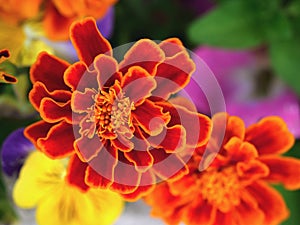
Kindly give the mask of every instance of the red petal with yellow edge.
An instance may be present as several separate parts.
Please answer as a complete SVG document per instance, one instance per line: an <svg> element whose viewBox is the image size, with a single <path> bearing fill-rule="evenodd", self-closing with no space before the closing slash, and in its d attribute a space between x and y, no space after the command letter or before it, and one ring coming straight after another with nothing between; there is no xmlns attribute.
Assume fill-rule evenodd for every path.
<svg viewBox="0 0 300 225"><path fill-rule="evenodd" d="M49 98L53 99L56 102L64 103L68 102L71 98L71 92L63 90L56 90L52 92L49 92L44 84L40 82L35 82L37 83L34 83L33 87L29 94L29 99L34 108L38 111L39 111L40 106L42 99L46 97Z"/></svg>
<svg viewBox="0 0 300 225"><path fill-rule="evenodd" d="M195 65L186 52L181 52L171 58L167 58L164 62L158 65L156 74L155 79L157 84L157 88L153 91L152 95L158 97L165 99L169 99L170 95L176 93L187 85L190 80L190 76L195 69Z"/></svg>
<svg viewBox="0 0 300 225"><path fill-rule="evenodd" d="M43 24L46 35L49 39L57 41L68 40L69 36L69 28L72 23L75 19L71 17L66 17L61 14L55 7L51 1L46 5L46 11L44 14Z"/></svg>
<svg viewBox="0 0 300 225"><path fill-rule="evenodd" d="M125 55L123 61L121 62L119 67L121 72L124 74L128 71L129 68L133 66L139 66L145 69L149 74L153 75L155 74L157 65L162 62L165 58L164 53L159 47L156 43L148 39L141 39L134 44Z"/></svg>
<svg viewBox="0 0 300 225"><path fill-rule="evenodd" d="M186 146L186 132L184 128L180 125L176 125L172 127L164 128L163 130L159 135L155 136L150 136L147 140L156 148L162 148L168 153L183 151Z"/></svg>
<svg viewBox="0 0 300 225"><path fill-rule="evenodd" d="M292 147L294 143L294 137L289 131L286 124L281 118L275 116L271 116L263 119L257 123L247 128L245 140L251 143L255 146L259 153L259 155L268 154L279 154L284 153Z"/></svg>
<svg viewBox="0 0 300 225"><path fill-rule="evenodd" d="M106 40L98 30L96 24L95 20L90 17L77 23L73 23L70 29L70 37L73 44L78 54L80 60L85 62L87 66L90 66L93 62L96 56L100 54L104 54L112 56L112 51L110 43Z"/></svg>
<svg viewBox="0 0 300 225"><path fill-rule="evenodd" d="M133 192L129 194L122 194L125 200L130 201L136 201L143 196L145 196L151 192L155 187L155 177L152 173L148 171L149 172L142 173L140 184L138 188Z"/></svg>
<svg viewBox="0 0 300 225"><path fill-rule="evenodd" d="M95 104L95 98L96 94L94 90L87 88L86 88L84 92L82 92L75 90L72 95L71 104L73 112L82 113L91 111L91 107Z"/></svg>
<svg viewBox="0 0 300 225"><path fill-rule="evenodd" d="M39 112L40 110L40 115L45 122L53 123L60 122L58 121L64 120L69 123L72 123L72 112L70 104L70 101L66 103L58 103L53 100L54 99L48 98L43 98L41 102Z"/></svg>
<svg viewBox="0 0 300 225"><path fill-rule="evenodd" d="M94 61L94 65L95 69L97 72L97 78L98 84L100 89L106 88L111 86L115 83L115 79L121 81L121 75L118 71L118 65L117 61L113 58L109 56L105 55L102 54L97 56Z"/></svg>
<svg viewBox="0 0 300 225"><path fill-rule="evenodd" d="M289 216L289 212L282 196L274 189L263 182L256 182L251 185L247 187L248 192L252 195L254 199L256 199L259 208L264 212L265 218L264 223L262 224L269 225L279 224Z"/></svg>
<svg viewBox="0 0 300 225"><path fill-rule="evenodd" d="M41 151L45 153L48 157L55 159L59 158L63 158L69 156L74 153L74 149L73 144L75 140L74 138L73 127L72 125L63 121L53 126L49 131L46 137L38 139L37 141L37 145L40 146Z"/></svg>
<svg viewBox="0 0 300 225"><path fill-rule="evenodd" d="M187 146L193 148L201 146L207 143L211 132L211 120L206 116L202 114L196 113L189 111L185 108L178 105L173 104L166 102L156 102L156 105L162 106L164 113L169 112L171 116L171 119L167 127L171 127L175 125L181 125L185 128L186 132L186 142Z"/></svg>
<svg viewBox="0 0 300 225"><path fill-rule="evenodd" d="M165 40L160 43L159 42L159 46L164 52L166 57L171 57L175 55L180 52L185 51L185 49L180 39L176 38L170 38Z"/></svg>
<svg viewBox="0 0 300 225"><path fill-rule="evenodd" d="M135 149L129 152L125 152L124 155L128 160L134 164L135 168L138 172L144 172L148 170L152 166L154 161L153 157L147 149Z"/></svg>
<svg viewBox="0 0 300 225"><path fill-rule="evenodd" d="M65 82L72 90L73 91L77 89L77 84L78 86L79 82L82 82L81 78L86 75L87 72L88 74L87 66L82 62L77 62L68 67L64 74L64 80Z"/></svg>
<svg viewBox="0 0 300 225"><path fill-rule="evenodd" d="M33 84L34 83L39 81L43 83L50 92L57 90L70 90L70 88L69 87L65 85L63 78L65 70L66 70L69 65L68 63L60 59L45 52L41 52L43 53L40 53L36 61L32 66L30 72L30 78Z"/></svg>
<svg viewBox="0 0 300 225"><path fill-rule="evenodd" d="M66 176L66 180L72 185L76 186L77 187L84 192L88 190L89 188L85 183L84 179L86 171L88 164L83 162L78 158L76 154L74 155L72 155L68 164L67 172Z"/></svg>
<svg viewBox="0 0 300 225"><path fill-rule="evenodd" d="M268 181L276 183L281 183L288 189L292 190L299 189L300 187L300 160L295 158L290 157L270 156L272 155L268 156L267 155L259 158L259 160L268 166L268 167L270 171L269 175L265 179Z"/></svg>
<svg viewBox="0 0 300 225"><path fill-rule="evenodd" d="M194 200L194 203L190 204L192 205L187 208L189 209L184 211L183 220L186 224L193 225L212 225L215 219L216 215L216 209L212 206L208 204L207 204L198 197L198 198Z"/></svg>
<svg viewBox="0 0 300 225"><path fill-rule="evenodd" d="M263 211L258 208L259 207L254 207L250 204L244 201L240 201L242 202L236 207L236 214L235 212L236 220L236 224L241 225L253 225L264 224L264 215Z"/></svg>
<svg viewBox="0 0 300 225"><path fill-rule="evenodd" d="M140 105L144 100L146 98L151 96L151 92L156 88L156 82L155 80L147 71L140 67L135 66L130 68L124 76L121 83L122 88L125 93L125 96L130 98L131 101L134 102L135 106Z"/></svg>
<svg viewBox="0 0 300 225"><path fill-rule="evenodd" d="M33 143L38 150L40 150L40 148L37 144L38 139L46 137L49 131L55 124L45 122L41 120L26 127L24 131L24 135Z"/></svg>
<svg viewBox="0 0 300 225"><path fill-rule="evenodd" d="M132 112L133 118L146 133L152 135L158 135L163 129L169 121L171 116L167 113L163 113L162 108L162 107L156 105L152 102L148 100L146 100L134 110Z"/></svg>
<svg viewBox="0 0 300 225"><path fill-rule="evenodd" d="M90 161L89 164L86 175L85 180L88 185L92 187L99 188L108 188L113 183L114 179L114 169L118 162L118 150L115 148L107 144L102 149L95 158Z"/></svg>
<svg viewBox="0 0 300 225"><path fill-rule="evenodd" d="M121 151L126 152L131 151L134 147L134 143L130 140L125 137L123 136L125 135L118 135L115 139L111 140L111 142L113 146Z"/></svg>
<svg viewBox="0 0 300 225"><path fill-rule="evenodd" d="M176 180L182 177L188 173L189 171L187 166L185 162L175 154L169 154L164 152L164 149L151 149L150 153L151 153L154 158L154 162L152 168L156 175L162 179L165 180L171 181Z"/></svg>
<svg viewBox="0 0 300 225"><path fill-rule="evenodd" d="M75 150L79 158L84 162L88 162L92 159L96 157L103 147L103 144L100 139L97 135L95 135L91 138L86 137L88 136L82 135L80 138L76 139L74 144Z"/></svg>

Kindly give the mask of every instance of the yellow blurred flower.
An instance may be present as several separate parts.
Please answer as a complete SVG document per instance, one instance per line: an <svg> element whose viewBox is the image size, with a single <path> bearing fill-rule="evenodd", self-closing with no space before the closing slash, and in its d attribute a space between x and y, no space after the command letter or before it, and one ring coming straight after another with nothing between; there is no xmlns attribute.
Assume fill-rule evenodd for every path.
<svg viewBox="0 0 300 225"><path fill-rule="evenodd" d="M39 225L96 225L106 225L113 224L120 215L124 207L124 203L121 197L115 193L108 190L100 189L89 189L85 192L70 184L64 179L66 168L65 169L66 162L59 160L53 160L47 157L41 152L36 151L30 154L21 170L20 175L13 189L13 198L18 207L29 209L36 207L36 220Z"/></svg>

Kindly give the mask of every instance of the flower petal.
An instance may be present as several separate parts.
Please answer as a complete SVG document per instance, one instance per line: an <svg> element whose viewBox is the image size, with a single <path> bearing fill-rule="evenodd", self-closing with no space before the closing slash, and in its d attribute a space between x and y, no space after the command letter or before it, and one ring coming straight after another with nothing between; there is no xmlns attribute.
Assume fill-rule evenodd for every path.
<svg viewBox="0 0 300 225"><path fill-rule="evenodd" d="M88 162L92 159L97 156L97 155L101 150L103 148L103 144L99 137L96 135L95 135L91 138L86 137L88 136L82 135L80 138L76 139L74 144L75 148L75 150L79 158L84 162Z"/></svg>
<svg viewBox="0 0 300 225"><path fill-rule="evenodd" d="M279 183L283 183L284 186L288 189L292 190L299 189L300 187L300 160L295 158L289 157L271 156L266 156L268 155L259 158L259 160L268 166L268 167L270 171L269 176L268 176L264 179L271 182Z"/></svg>
<svg viewBox="0 0 300 225"><path fill-rule="evenodd" d="M159 42L159 46L164 52L166 57L171 57L175 55L180 52L184 51L185 49L180 39L176 38L171 38L164 40L160 43Z"/></svg>
<svg viewBox="0 0 300 225"><path fill-rule="evenodd" d="M137 171L141 172L145 172L146 171L150 168L152 167L154 161L153 157L150 152L146 149L141 150L139 149L135 150L134 148L134 150L127 152L124 153L124 155L128 160L129 161L133 163Z"/></svg>
<svg viewBox="0 0 300 225"><path fill-rule="evenodd" d="M185 210L183 218L183 222L187 223L185 224L198 225L212 225L215 219L216 215L216 210L212 205L206 204L205 203L203 200L198 200L199 198L199 197L193 200L195 201L189 206L188 210Z"/></svg>
<svg viewBox="0 0 300 225"><path fill-rule="evenodd" d="M157 65L165 59L164 52L163 52L156 43L148 39L142 39L138 41L128 50L124 57L124 59L120 64L119 68L122 73L125 74L130 67L135 66L139 66L145 69L149 74L153 75L155 74Z"/></svg>
<svg viewBox="0 0 300 225"><path fill-rule="evenodd" d="M86 173L86 169L88 165L87 163L81 161L76 154L73 154L70 159L67 170L66 178L65 178L68 183L77 187L82 191L84 192L88 190L89 188L86 184L84 178Z"/></svg>
<svg viewBox="0 0 300 225"><path fill-rule="evenodd" d="M289 212L282 196L274 189L268 186L268 185L263 182L256 182L251 185L247 187L248 192L250 193L257 202L260 209L264 212L265 218L264 224L268 225L279 224L288 217L289 213Z"/></svg>
<svg viewBox="0 0 300 225"><path fill-rule="evenodd" d="M82 83L81 78L86 75L87 71L87 67L83 62L79 61L80 62L77 62L68 67L64 74L64 80L65 82L72 90L73 91L77 89L77 86L81 81Z"/></svg>
<svg viewBox="0 0 300 225"><path fill-rule="evenodd" d="M240 201L242 202L236 207L236 223L240 225L247 225L260 224L264 224L264 219L265 217L263 212L258 207L254 207L250 204L244 201Z"/></svg>
<svg viewBox="0 0 300 225"><path fill-rule="evenodd" d="M76 90L73 92L71 102L72 110L77 113L89 112L94 104L95 102L94 98L96 94L94 90L87 88L86 88L84 92L81 92Z"/></svg>
<svg viewBox="0 0 300 225"><path fill-rule="evenodd" d="M95 20L90 18L82 19L82 22L77 23L73 23L70 29L70 37L73 44L78 54L80 60L85 62L87 66L91 65L93 62L95 57L100 54L106 54L110 56L112 55L112 51L110 44L101 34L98 30L96 26Z"/></svg>
<svg viewBox="0 0 300 225"><path fill-rule="evenodd" d="M124 92L126 96L130 98L131 102L135 102L134 103L135 106L140 105L144 100L146 98L151 96L151 92L155 89L156 85L156 83L154 79L147 71L140 67L134 66L130 67L126 74L123 77L121 85Z"/></svg>
<svg viewBox="0 0 300 225"><path fill-rule="evenodd" d="M44 121L51 123L55 123L61 121L61 120L65 120L67 123L71 123L72 121L72 112L70 104L70 101L65 103L59 103L50 98L43 98L40 104L40 110L39 108L40 114L40 115Z"/></svg>
<svg viewBox="0 0 300 225"><path fill-rule="evenodd" d="M294 137L289 131L286 124L281 118L275 116L271 116L263 119L258 123L251 126L247 128L245 140L251 143L255 146L259 153L259 155L268 154L277 154L284 153L292 147L294 143Z"/></svg>
<svg viewBox="0 0 300 225"><path fill-rule="evenodd" d="M48 132L46 137L40 138L37 140L37 144L40 148L41 151L51 158L63 158L70 155L75 152L74 151L73 142L74 144L75 138L74 140L73 126L63 121L53 126Z"/></svg>
<svg viewBox="0 0 300 225"><path fill-rule="evenodd" d="M162 63L158 65L156 74L155 78L157 85L156 89L153 91L152 95L158 97L165 99L169 98L171 94L174 94L185 87L188 83L190 79L191 73L195 70L195 66L193 62L190 58L187 52L181 52L170 58L168 58Z"/></svg>
<svg viewBox="0 0 300 225"><path fill-rule="evenodd" d="M36 61L32 66L30 72L30 78L33 84L34 83L39 81L43 83L50 92L57 90L69 90L69 87L65 85L63 78L64 73L67 68L69 65L68 63L54 56L52 56L45 52L41 52Z"/></svg>

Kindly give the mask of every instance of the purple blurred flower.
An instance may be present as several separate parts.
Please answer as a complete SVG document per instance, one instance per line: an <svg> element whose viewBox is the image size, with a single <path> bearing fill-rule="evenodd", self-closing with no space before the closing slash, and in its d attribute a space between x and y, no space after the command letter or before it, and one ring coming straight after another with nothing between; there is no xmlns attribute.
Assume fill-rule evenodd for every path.
<svg viewBox="0 0 300 225"><path fill-rule="evenodd" d="M270 115L275 115L279 116L285 120L291 132L298 138L300 137L300 111L299 100L295 94L269 71L263 62L263 58L259 59L252 52L242 51L234 51L219 49L208 47L199 47L195 52L208 66L212 70L222 89L226 105L226 109L229 114L238 116L244 119L247 126L256 122L261 118ZM203 93L195 81L205 78L207 71L202 70L198 64L196 71L193 75L193 79L184 90L190 95L198 110L203 113L210 114L210 108L206 96L214 93L214 87L209 88L211 93Z"/></svg>
<svg viewBox="0 0 300 225"><path fill-rule="evenodd" d="M1 151L2 167L3 171L9 176L13 176L14 174L18 173L23 164L25 159L30 151L34 150L34 146L33 145L23 134L24 128L20 128L13 132L4 140Z"/></svg>

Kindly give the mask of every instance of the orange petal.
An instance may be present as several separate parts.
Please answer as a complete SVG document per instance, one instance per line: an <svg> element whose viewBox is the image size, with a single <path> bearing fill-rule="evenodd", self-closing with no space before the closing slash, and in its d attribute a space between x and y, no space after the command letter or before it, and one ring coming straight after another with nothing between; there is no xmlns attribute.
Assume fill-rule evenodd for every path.
<svg viewBox="0 0 300 225"><path fill-rule="evenodd" d="M74 138L73 127L72 125L67 123L63 121L53 126L49 131L46 137L40 138L37 141L37 145L40 147L41 151L45 153L48 157L56 159L59 158L63 158L69 156L74 153L74 149L73 144L75 140Z"/></svg>
<svg viewBox="0 0 300 225"><path fill-rule="evenodd" d="M32 66L30 72L30 78L33 84L34 83L39 81L43 83L50 92L57 90L70 90L68 86L64 83L63 77L65 71L69 65L68 63L54 56L52 56L45 52L41 52L36 61Z"/></svg>
<svg viewBox="0 0 300 225"><path fill-rule="evenodd" d="M40 114L40 115L44 121L51 123L54 123L64 120L69 123L72 123L72 112L70 104L70 101L65 103L59 103L50 98L43 98L40 104L40 110L39 108Z"/></svg>
<svg viewBox="0 0 300 225"><path fill-rule="evenodd" d="M264 224L264 219L265 217L263 211L258 208L259 207L254 207L250 204L244 201L240 201L242 202L236 207L236 224L241 225L253 225Z"/></svg>
<svg viewBox="0 0 300 225"><path fill-rule="evenodd" d="M190 80L190 76L195 69L195 65L186 52L182 52L170 58L167 58L164 62L158 65L156 74L155 75L155 79L157 84L157 88L153 91L152 95L164 99L169 99L170 95L176 93L187 85Z"/></svg>
<svg viewBox="0 0 300 225"><path fill-rule="evenodd" d="M104 38L98 30L94 19L90 18L86 18L79 22L73 23L70 29L70 37L73 44L78 54L80 60L86 63L87 67L92 64L96 56L100 54L104 54L112 56L111 46L109 42Z"/></svg>
<svg viewBox="0 0 300 225"><path fill-rule="evenodd" d="M175 55L180 52L185 51L185 49L180 39L176 38L171 38L164 40L160 43L159 42L159 46L164 52L166 57L171 57Z"/></svg>
<svg viewBox="0 0 300 225"><path fill-rule="evenodd" d="M139 66L145 69L149 74L153 75L155 74L157 65L164 60L164 53L159 47L156 43L148 39L141 39L134 44L125 55L123 61L121 62L119 67L121 72L124 74L127 72L130 67L135 66Z"/></svg>
<svg viewBox="0 0 300 225"><path fill-rule="evenodd" d="M236 167L237 173L241 178L239 178L247 184L248 184L256 180L268 176L269 172L269 168L263 163L257 160L253 160L251 161L245 162L241 162L237 163Z"/></svg>
<svg viewBox="0 0 300 225"><path fill-rule="evenodd" d="M127 72L124 76L121 84L122 88L125 93L126 97L129 97L132 102L134 102L134 105L137 106L141 104L144 100L146 98L151 96L151 92L155 89L156 85L156 83L154 79L147 71L140 67L134 66L127 71Z"/></svg>
<svg viewBox="0 0 300 225"><path fill-rule="evenodd" d="M247 128L245 140L251 143L255 146L259 153L259 155L266 154L279 154L284 153L292 147L294 143L294 137L289 131L284 121L279 117L274 116L270 116L263 119L257 123Z"/></svg>
<svg viewBox="0 0 300 225"><path fill-rule="evenodd" d="M270 225L279 224L289 216L289 212L282 196L274 189L268 186L266 183L262 182L256 182L246 188L248 191L257 202L260 209L264 212L265 218L264 223L262 224Z"/></svg>
<svg viewBox="0 0 300 225"><path fill-rule="evenodd" d="M70 184L75 186L77 187L84 192L88 190L89 188L85 183L84 179L86 171L87 166L88 164L83 162L78 158L76 154L75 154L71 156L68 166L67 170L66 179Z"/></svg>
<svg viewBox="0 0 300 225"><path fill-rule="evenodd" d="M265 178L268 181L276 183L281 183L288 189L294 190L300 188L300 160L295 158L290 157L270 156L266 156L260 157L259 160L268 166L270 171L269 176Z"/></svg>
<svg viewBox="0 0 300 225"><path fill-rule="evenodd" d="M215 219L216 215L216 209L212 206L208 204L207 204L198 197L196 197L193 202L185 211L183 218L183 222L190 225L212 225Z"/></svg>
<svg viewBox="0 0 300 225"><path fill-rule="evenodd" d="M233 212L224 213L218 210L216 213L215 222L214 221L213 225L240 225L236 223L235 224L234 219L235 219L233 215Z"/></svg>

